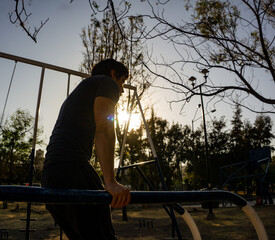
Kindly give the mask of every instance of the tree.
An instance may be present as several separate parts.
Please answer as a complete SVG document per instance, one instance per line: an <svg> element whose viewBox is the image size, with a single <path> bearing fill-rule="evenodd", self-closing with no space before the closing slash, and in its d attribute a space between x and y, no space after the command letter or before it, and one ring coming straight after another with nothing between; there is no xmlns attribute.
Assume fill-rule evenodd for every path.
<svg viewBox="0 0 275 240"><path fill-rule="evenodd" d="M230 142L231 146L231 151L233 155L234 162L247 161L249 156L249 151L253 148L260 148L266 146L270 146L271 140L275 137L272 133L272 122L270 117L263 114L257 115L253 126L247 119L243 122L241 118L242 116L241 112L242 112L240 105L237 104L236 107L233 118L231 122L232 126L232 129L230 134L231 138Z"/></svg>
<svg viewBox="0 0 275 240"><path fill-rule="evenodd" d="M240 178L230 182L232 188L247 186L247 189L252 189L253 178L244 178L244 176L255 175L258 170L253 164L245 165L249 160L251 150L268 146L270 146L271 141L274 137L272 133L272 123L269 116L261 114L257 116L253 125L246 119L242 120L242 108L237 104L231 122L232 126L229 130L223 116L219 120L215 118L212 122L207 124L208 139L209 147L210 179L213 186L219 186L220 182L220 167L232 165L223 169L223 175L229 176L236 171L236 175L233 177L239 176ZM207 179L205 168L206 164L205 162L204 141L202 137L203 128L201 127L192 133L193 143L190 144L193 155L188 155L187 162L185 182L190 189L204 187Z"/></svg>
<svg viewBox="0 0 275 240"><path fill-rule="evenodd" d="M142 125L137 129L133 129L127 133L127 140L125 145L124 164L126 166L142 162L148 161L148 155L146 152L148 149L144 146L146 145L145 140L143 135L144 131L144 129ZM128 185L130 185L132 190L143 190L148 189L145 185L144 179L140 176L136 168L129 168L129 169L123 170L121 170L127 172L124 175L123 179L120 180L123 184ZM142 170L144 170L142 166L138 167ZM120 154L120 152L117 153Z"/></svg>
<svg viewBox="0 0 275 240"><path fill-rule="evenodd" d="M182 190L183 176L183 164L190 159L190 155L192 155L191 140L191 129L187 126L182 126L179 124L170 124L165 120L159 117L155 116L154 110L152 109L150 118L147 122L161 168L164 178L166 184L169 189L175 189ZM126 166L132 164L148 161L154 159L143 124L142 123L139 129L131 130L128 134L125 149L124 161ZM162 189L161 180L156 164L147 164L145 165L140 165L139 168L147 178L154 189L158 190ZM146 186L146 182L139 175L137 169L126 169L127 173L123 180L125 180L124 184L130 184L132 189L139 190L149 190L148 186Z"/></svg>
<svg viewBox="0 0 275 240"><path fill-rule="evenodd" d="M9 14L9 18L11 23L14 24L19 24L19 25L28 36L36 43L37 43L37 36L40 31L45 24L49 21L49 18L43 21L41 19L40 26L38 27L33 27L33 29L31 29L31 27L29 24L29 19L31 15L26 8L26 6L24 0L14 0L15 4L14 11L11 11ZM29 7L31 5L31 1L29 1L28 4Z"/></svg>
<svg viewBox="0 0 275 240"><path fill-rule="evenodd" d="M255 177L259 172L260 166L251 161L251 155L256 148L261 148L270 146L272 150L271 141L274 137L272 133L272 123L270 117L262 114L258 115L255 120L254 124L251 124L246 118L243 122L242 117L242 110L239 104L235 105L235 110L232 121L231 119L232 128L229 134L229 143L228 154L223 156L223 165L228 167L224 168L223 171L227 177L235 172L234 177L239 177L230 182L231 188L239 188L243 189L246 185L247 193L251 195L252 193L252 187L255 181L256 177Z"/></svg>
<svg viewBox="0 0 275 240"><path fill-rule="evenodd" d="M202 125L200 128L195 131L193 131L191 135L191 139L190 148L191 146L189 157L187 160L186 169L185 168L186 174L184 181L188 189L199 189L205 186L207 177L205 169L206 169L205 152L205 145Z"/></svg>
<svg viewBox="0 0 275 240"><path fill-rule="evenodd" d="M198 0L194 1L186 0L185 11L183 5L176 4L175 0L169 0L162 2L141 1L146 13L140 14L138 10L132 9L131 1L121 1L115 2L111 0L101 1L95 0L89 2L93 14L110 12L112 16L112 23L116 25L123 39L133 43L140 40L148 41L163 40L168 45L172 46L177 57L173 56L171 61L168 56L161 56L163 61L156 61L151 58L151 62L155 63L156 69L152 68L144 59L143 62L146 66L159 80L163 79L170 84L169 88L181 94L182 98L173 102L190 100L193 95L200 94L190 87L183 78L187 69L196 65L199 69L212 68L211 73L215 74L220 71L228 74L222 79L214 79L206 85L207 89L203 94L207 96L218 96L224 99L229 98L231 102L236 103L236 96L241 95L240 104L254 112L274 113L275 100L273 94L264 90L267 83L273 88L275 83L274 60L275 49L274 44L274 34L275 20L274 0L242 0L237 3L232 0ZM141 18L146 22L146 26L139 25L140 33L131 39L124 27L126 21L130 16L130 19ZM23 22L23 30L27 22L28 16L23 0L16 0L14 13L17 17L15 21ZM171 17L169 10L176 5L183 8L180 17ZM259 102L264 103L265 109L259 109L250 105L251 99L255 99ZM22 10L18 11L18 3L22 4ZM115 6L123 7L122 11ZM138 55L133 59L139 59ZM16 12L21 12L19 16ZM26 19L22 21L24 15Z"/></svg>
<svg viewBox="0 0 275 240"><path fill-rule="evenodd" d="M226 165L228 162L229 158L229 154L230 148L229 149L230 134L229 134L227 129L226 128L226 123L223 116L219 120L215 118L214 119L211 126L210 125L210 130L208 130L209 147L209 159L210 175L210 180L213 186L219 186L220 184L220 167Z"/></svg>
<svg viewBox="0 0 275 240"><path fill-rule="evenodd" d="M214 118L212 122L207 123L208 146L209 156L210 180L212 186L218 186L220 181L219 177L220 175L220 167L227 164L228 160L229 149L228 145L230 140L228 131L226 128L226 123L223 116L219 120ZM201 125L198 129L191 134L191 142L189 145L191 148L189 152L187 160L186 174L185 181L189 189L200 189L206 187L208 182L207 181L208 178L206 168L207 165L205 155L205 142L203 132L203 126Z"/></svg>
<svg viewBox="0 0 275 240"><path fill-rule="evenodd" d="M231 121L232 126L231 135L231 142L233 146L236 146L240 144L243 140L243 134L242 134L244 126L241 117L242 119L242 112L241 108L239 104L237 104L235 110L233 117L233 118Z"/></svg>
<svg viewBox="0 0 275 240"><path fill-rule="evenodd" d="M144 47L139 39L131 41L126 41L129 39L137 39L138 30L144 25L142 17L130 17L124 21L120 27L123 29L124 36L122 36L119 28L115 23L110 11L105 11L101 20L92 15L91 24L86 28L82 29L81 37L84 48L83 56L84 58L81 64L80 70L87 73L91 73L93 65L104 59L111 58L122 62L129 68L130 74L129 78L127 82L129 84L137 85L139 95L141 96L145 90L149 87L147 80L148 76L143 65L141 63L144 53Z"/></svg>
<svg viewBox="0 0 275 240"><path fill-rule="evenodd" d="M124 36L121 35L121 30L115 23L113 16L109 10L103 12L102 19L93 15L92 14L91 23L87 28L82 29L81 37L84 49L83 56L83 61L80 70L87 73L91 73L94 64L104 59L111 58L120 61L128 66L130 75L127 84L136 85L138 96L140 99L147 89L148 89L149 85L147 80L148 76L143 66L140 61L143 57L143 49L139 40L133 41L127 41ZM120 26L123 30L124 33L127 38L132 39L137 34L138 26L143 26L143 19L138 17L128 18L125 20L129 23L126 27L126 23ZM128 112L136 107L136 102L131 106L132 92L125 90L126 94L122 96L117 107L118 116L122 109ZM119 117L116 120L116 132L119 145L119 152L122 145L123 135L122 130L123 126L119 123Z"/></svg>
<svg viewBox="0 0 275 240"><path fill-rule="evenodd" d="M231 163L237 163L243 161L247 161L248 153L250 147L248 146L250 145L249 141L247 141L249 138L247 134L251 131L247 129L251 128L250 127L250 123L246 121L246 128L242 120L242 112L241 108L239 104L237 104L235 108L235 112L234 113L232 121L231 119L232 128L230 134L230 145L231 159Z"/></svg>
<svg viewBox="0 0 275 240"><path fill-rule="evenodd" d="M254 125L252 132L253 137L252 138L252 144L253 148L259 148L267 146L270 146L272 138L273 139L274 139L274 135L272 133L272 122L269 116L268 116L261 114L262 115L258 115L255 120Z"/></svg>
<svg viewBox="0 0 275 240"><path fill-rule="evenodd" d="M192 136L191 130L189 126L183 126L177 123L173 123L167 132L166 139L167 137L167 147L165 157L169 163L168 167L173 170L171 179L172 183L171 185L174 190L183 190L183 176L184 164L189 160L192 155Z"/></svg>
<svg viewBox="0 0 275 240"><path fill-rule="evenodd" d="M32 146L32 134L34 119L27 110L17 109L15 113L10 116L1 129L0 140L1 140L0 147L0 182L5 182L9 184L14 183L18 183L22 184L28 180L29 159L28 159ZM37 144L42 144L43 142L38 139ZM39 129L38 134L39 136L42 132L42 129Z"/></svg>
<svg viewBox="0 0 275 240"><path fill-rule="evenodd" d="M147 27L141 27L140 31L145 41L163 40L167 44L171 43L178 58L173 56L173 60L167 60L170 56L161 56L162 61L151 60L157 69L153 69L147 62L143 62L150 72L155 75L158 80L163 79L170 84L168 88L182 95L182 99L171 101L174 102L189 101L192 96L200 94L190 87L181 76L185 76L186 69L196 65L199 69L211 68L214 73L221 71L229 73L223 80L215 79L206 85L207 89L202 95L209 96L218 96L224 99L229 98L232 103L236 103L236 96L241 96L239 104L255 112L264 112L274 113L275 100L273 94L269 94L263 90L266 84L275 85L274 58L275 49L274 44L274 35L269 33L274 32L275 22L274 0L241 0L236 6L233 0L200 0L192 1L186 0L186 12L180 14L186 18L180 20L164 14L176 3L172 0L158 2L154 4L149 1L142 1L147 3L151 13L142 14L136 13L137 17L143 17ZM98 9L111 9L115 21L122 34L126 39L122 26L123 21L130 15L131 1L125 1L125 8L122 14L115 10L114 2L110 0L105 2L93 1L93 11L99 11ZM251 97L265 104L266 109L258 109L250 105Z"/></svg>
<svg viewBox="0 0 275 240"><path fill-rule="evenodd" d="M151 116L148 122L150 132L156 151L160 165L162 170L165 182L169 190L176 189L182 190L183 176L183 164L189 160L192 153L191 144L192 139L191 136L191 131L190 127L186 126L183 127L179 124L174 123L170 125L167 121L159 117L156 117L153 110L152 111ZM150 170L150 178L156 188L160 188L160 178L159 174L154 171L158 169L153 165Z"/></svg>
<svg viewBox="0 0 275 240"><path fill-rule="evenodd" d="M268 84L275 86L274 55L275 54L274 39L274 34L269 34L274 32L275 22L274 0L243 0L239 1L237 6L235 1L225 0L199 0L195 1L187 1L186 10L188 11L181 16L190 16L190 19L172 20L164 14L173 3L173 1L166 1L162 4L154 5L148 2L151 8L152 13L147 17L154 26L146 31L151 33L144 36L148 39L163 38L166 42L170 41L173 45L175 52L178 56L178 59L154 62L159 66L166 66L165 75L160 71L150 71L158 77L163 79L170 84L170 88L183 96L179 101L189 100L194 95L200 94L189 87L185 80L182 77L184 73L189 67L196 66L200 69L209 68L213 72L222 71L230 75L221 80L215 79L205 85L207 89L203 94L206 96L220 96L223 100L226 96L234 103L238 95L242 96L240 104L253 111L264 112L264 110L255 109L249 105L251 99L246 96L252 97L265 104L265 106L271 110L266 112L274 113L274 107L275 101L274 94L269 94L262 89ZM144 17L146 22L146 14Z"/></svg>
<svg viewBox="0 0 275 240"><path fill-rule="evenodd" d="M169 88L181 94L182 98L176 102L189 100L194 95L200 94L188 86L182 77L190 66L196 66L200 69L211 68L213 72L222 71L229 74L222 80L215 79L206 85L207 91L202 94L206 96L218 96L223 99L228 98L235 104L237 95L241 95L241 105L253 111L274 113L274 94L268 94L263 88L268 84L273 87L275 83L274 56L275 51L274 42L274 34L275 20L274 0L242 0L237 3L231 0L198 0L194 1L186 0L185 13L183 8L180 17L172 17L167 14L172 6L179 5L173 0L162 2L158 1L154 4L149 1L142 1L146 13L142 14L131 12L131 1L120 1L116 4L124 3L122 11L115 9L115 2L111 0L101 1L89 1L93 13L108 11L112 12L113 20L124 39L127 39L123 26L127 17L143 17L147 27L140 26L140 32L145 41L158 39L172 44L174 51L178 58L173 56L173 60L164 60L170 57L162 57L163 61L152 61L156 67L156 71L144 61L147 68L159 79L163 79L170 84ZM265 104L266 110L256 108L250 105L251 98ZM15 13L19 1L24 7L24 0L15 0ZM21 13L27 12L23 7ZM16 20L21 20L18 16ZM163 67L167 68L162 71Z"/></svg>

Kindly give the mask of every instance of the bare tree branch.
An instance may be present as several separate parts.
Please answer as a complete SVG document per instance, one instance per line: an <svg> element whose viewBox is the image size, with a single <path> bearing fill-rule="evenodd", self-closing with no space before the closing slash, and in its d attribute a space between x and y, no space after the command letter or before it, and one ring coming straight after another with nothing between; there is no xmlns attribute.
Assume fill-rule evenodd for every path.
<svg viewBox="0 0 275 240"><path fill-rule="evenodd" d="M41 21L40 26L38 27L34 27L33 31L32 29L31 31L31 27L28 27L28 20L31 15L31 13L28 14L26 9L24 0L14 0L16 4L15 3L15 7L14 12L9 13L9 18L11 23L14 24L18 23L20 26L35 43L37 43L37 36L42 27L49 21L49 19L48 17L45 21ZM14 15L15 13L15 19L14 17L13 13ZM28 4L31 4L31 0L30 3Z"/></svg>
<svg viewBox="0 0 275 240"><path fill-rule="evenodd" d="M165 5L162 11L148 1L151 8L151 14L144 14L143 17L155 24L143 34L144 38L148 40L157 39L162 39L167 42L171 42L179 58L169 63L157 61L151 59L151 64L146 66L166 67L167 71L160 73L160 69L153 71L152 67L149 71L157 77L173 86L166 89L174 89L176 93L182 92L183 98L174 102L187 101L193 96L199 94L183 83L182 75L179 71L184 66L191 65L195 66L199 69L205 68L210 69L219 69L231 73L236 77L235 82L231 81L222 83L215 81L211 85L205 86L208 90L202 94L205 96L219 96L227 92L234 94L246 93L246 96L252 96L274 109L275 103L274 95L269 96L259 91L258 87L265 86L265 82L271 81L275 82L274 59L275 54L274 39L274 34L270 34L267 29L274 30L274 26L268 23L273 22L275 15L268 13L271 5L274 5L274 0L267 0L263 1L255 0L242 0L238 7L242 6L242 12L245 6L250 10L250 16L243 17L237 7L233 6L234 1L211 1L204 0L191 2L195 5L198 3L194 8L193 20L182 24L178 21L175 23L165 18L164 11L170 7ZM265 78L255 79L254 71L263 69L269 74L270 79ZM275 113L274 111L258 111L248 106L245 106L253 112L270 112ZM217 4L216 8L211 13L210 4ZM220 18L217 17L216 13L221 13ZM182 50L189 52L182 55ZM172 67L177 64L178 66Z"/></svg>
<svg viewBox="0 0 275 240"><path fill-rule="evenodd" d="M111 11L114 23L116 24L123 39L132 43L141 39L145 42L157 39L173 46L178 58L169 62L161 54L161 61L151 59L146 63L142 60L144 65L149 72L155 76L153 84L163 88L158 81L164 80L170 86L166 88L184 96L179 101L189 101L191 97L199 94L193 89L187 86L183 70L191 66L200 69L206 68L231 73L234 79L214 80L204 88L208 89L203 94L207 96L217 96L223 99L243 93L242 99L247 101L247 96L252 96L260 102L274 110L275 98L260 91L266 84L271 82L275 83L275 72L274 68L275 50L274 44L275 40L274 32L275 22L274 0L241 0L237 2L232 0L200 0L192 1L186 0L188 4L187 12L182 13L190 18L170 20L164 16L169 9L170 4L176 4L171 0L156 1L146 0L142 1L147 11L143 14L130 12L131 1L119 1L120 6L124 2L124 10L120 10L115 8L116 1L110 0L88 0L93 14L107 11ZM37 34L47 21L41 22L41 26L32 34L27 26L27 20L30 16L25 9L24 0L15 0L15 20L10 13L10 19L12 23L18 22L23 29L36 41ZM135 17L141 17L150 23L140 29L140 33L128 40L121 23L127 18L131 19ZM257 71L265 72L265 79L259 76L253 73ZM230 100L234 104L234 97ZM71 4L74 0L70 0Z"/></svg>

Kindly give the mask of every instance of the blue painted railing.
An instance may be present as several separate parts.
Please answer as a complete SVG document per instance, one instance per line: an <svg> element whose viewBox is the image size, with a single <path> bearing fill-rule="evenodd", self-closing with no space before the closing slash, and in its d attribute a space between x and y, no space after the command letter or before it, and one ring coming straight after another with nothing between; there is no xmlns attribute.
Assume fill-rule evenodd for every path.
<svg viewBox="0 0 275 240"><path fill-rule="evenodd" d="M155 203L167 204L180 214L187 223L193 235L194 239L201 239L199 232L191 216L179 205L174 203L189 203L216 202L229 201L238 206L244 211L252 223L257 233L259 240L269 240L261 220L251 206L243 198L236 194L226 191L212 190L210 191L147 191L149 192L141 191L131 191L131 200L130 204L157 204ZM110 204L112 199L111 195L105 191L70 189L53 189L37 187L1 185L0 188L0 201L10 201L34 203L61 204Z"/></svg>

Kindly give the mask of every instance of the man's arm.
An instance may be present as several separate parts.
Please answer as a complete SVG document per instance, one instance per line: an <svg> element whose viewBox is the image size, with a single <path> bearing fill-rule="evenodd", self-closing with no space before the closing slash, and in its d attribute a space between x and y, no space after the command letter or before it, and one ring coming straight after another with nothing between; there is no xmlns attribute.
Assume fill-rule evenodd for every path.
<svg viewBox="0 0 275 240"><path fill-rule="evenodd" d="M111 205L113 207L122 207L127 205L130 201L130 190L126 187L120 184L115 180L114 167L114 161L115 139L114 124L113 120L115 109L115 105L113 101L107 98L103 97L96 97L94 105L94 113L96 128L95 138L96 152L100 163L104 178L105 188L113 197Z"/></svg>

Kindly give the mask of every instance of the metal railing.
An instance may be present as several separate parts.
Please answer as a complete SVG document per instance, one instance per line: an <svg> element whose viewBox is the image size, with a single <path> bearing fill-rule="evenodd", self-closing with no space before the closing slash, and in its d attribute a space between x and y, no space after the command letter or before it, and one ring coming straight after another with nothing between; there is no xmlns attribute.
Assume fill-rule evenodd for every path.
<svg viewBox="0 0 275 240"><path fill-rule="evenodd" d="M199 203L217 201L229 201L240 207L249 218L255 229L259 240L269 240L266 231L262 222L255 211L243 198L236 194L226 191L218 191L212 190L210 191L172 191L174 192L166 191L148 191L144 192L136 191L131 191L131 200L130 204L140 204L144 203L149 204L154 204L158 203L162 204L166 204L174 208L175 211L178 212L188 225L195 240L200 240L201 238L198 228L190 215L181 207L177 208L173 203L178 202L182 203L187 202ZM0 188L0 200L22 202L56 204L111 204L112 196L108 193L104 191L89 190L59 189L53 189L36 187L14 186L2 186Z"/></svg>

